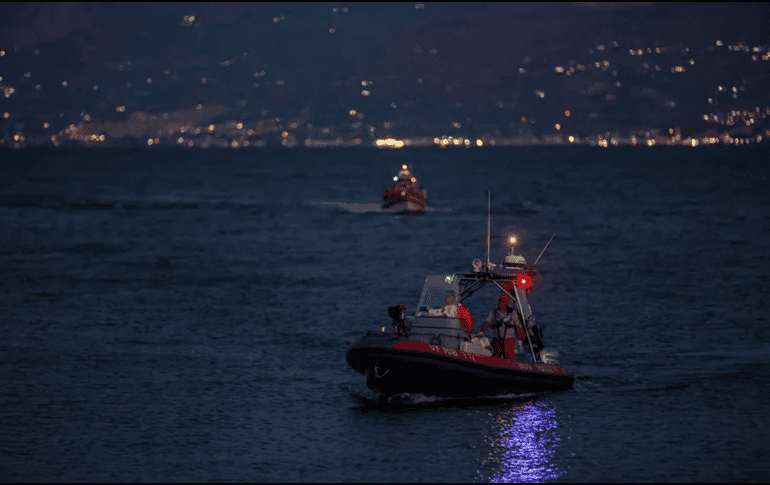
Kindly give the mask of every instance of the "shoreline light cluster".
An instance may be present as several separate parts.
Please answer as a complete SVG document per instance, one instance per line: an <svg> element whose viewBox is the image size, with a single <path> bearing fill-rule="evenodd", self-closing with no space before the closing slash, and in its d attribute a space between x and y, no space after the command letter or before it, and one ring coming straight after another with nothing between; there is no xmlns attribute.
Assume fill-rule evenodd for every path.
<svg viewBox="0 0 770 485"><path fill-rule="evenodd" d="M727 79L733 71L725 67L703 73L709 57L718 54L754 67L770 60L770 45L750 46L741 41L732 44L718 40L703 48L623 45L615 40L596 43L574 59L523 59L520 66L514 66L497 93L471 107L468 102L451 102L442 117L427 116L417 110L408 83L396 85L396 75L348 79L333 82L334 90L350 119L327 126L313 126L310 112L330 122L323 109L311 104L282 111L266 104L243 111L250 102L247 96L237 102L191 104L189 108L167 113L156 107L141 107L150 91L190 83L174 70L162 65L157 72L145 68L136 81L107 83L96 79L57 79L49 86L32 67L0 73L0 146L18 148L41 145L252 148L268 146L299 147L371 147L391 149L410 147L469 147L551 145L575 146L746 145L770 140L770 107L752 106L764 97L763 84L753 77ZM26 112L24 107L44 99L70 99L79 90L102 102L88 108L75 104L79 117L70 109L49 109L44 112ZM279 97L292 83L291 77L278 79L267 65L249 71L249 82L255 81L254 88ZM635 126L647 128L630 130L619 114L628 109L628 92L633 92L649 112ZM691 75L710 80L702 101L687 103L681 83ZM130 59L104 63L104 68L124 76L143 68ZM217 61L218 69L231 68L252 58L248 52ZM190 12L177 24L184 28L199 28L201 18ZM0 71L12 68L8 59L20 53L0 50ZM421 76L412 81L418 85L434 82L433 88L459 89L453 80L445 87ZM211 74L199 78L200 86L221 83ZM404 99L389 99L387 92L405 91ZM289 22L289 18L279 13L273 23ZM439 47L428 52L440 57L445 50ZM348 8L333 8L333 13L347 13ZM649 111L663 113L662 117L652 118ZM668 122L671 128L654 127ZM35 48L32 58L41 55Z"/></svg>

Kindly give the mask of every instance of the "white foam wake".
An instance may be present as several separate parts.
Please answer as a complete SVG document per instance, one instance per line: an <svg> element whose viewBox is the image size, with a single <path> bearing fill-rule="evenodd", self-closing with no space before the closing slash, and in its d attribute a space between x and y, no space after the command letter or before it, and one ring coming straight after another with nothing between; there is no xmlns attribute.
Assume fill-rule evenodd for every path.
<svg viewBox="0 0 770 485"><path fill-rule="evenodd" d="M364 213L373 212L377 213L382 212L386 212L379 203L356 203L348 202L326 201L307 201L304 205L317 206L324 206L335 207L353 213ZM425 212L450 212L451 208L447 207L443 208L426 207Z"/></svg>
<svg viewBox="0 0 770 485"><path fill-rule="evenodd" d="M345 202L323 201L308 201L305 205L320 206L329 206L336 207L349 212L353 213L382 212L383 210L380 204L372 203L355 203Z"/></svg>

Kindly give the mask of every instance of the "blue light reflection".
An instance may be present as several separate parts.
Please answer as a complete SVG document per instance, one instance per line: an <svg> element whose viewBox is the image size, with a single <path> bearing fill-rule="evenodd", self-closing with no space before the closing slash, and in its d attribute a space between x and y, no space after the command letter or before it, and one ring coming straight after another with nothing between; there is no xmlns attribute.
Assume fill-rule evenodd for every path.
<svg viewBox="0 0 770 485"><path fill-rule="evenodd" d="M550 462L560 439L555 430L558 424L555 418L555 410L546 403L539 402L535 403L530 402L521 406L505 412L500 418L504 421L498 444L501 450L501 470L490 478L491 482L497 483L504 482L540 482L559 477L563 472Z"/></svg>

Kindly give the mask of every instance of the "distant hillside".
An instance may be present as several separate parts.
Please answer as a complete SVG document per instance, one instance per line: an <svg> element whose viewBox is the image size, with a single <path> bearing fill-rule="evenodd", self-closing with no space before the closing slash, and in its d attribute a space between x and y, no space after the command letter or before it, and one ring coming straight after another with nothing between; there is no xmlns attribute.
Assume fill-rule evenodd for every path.
<svg viewBox="0 0 770 485"><path fill-rule="evenodd" d="M694 121L704 111L767 102L767 62L754 64L713 47L718 39L726 46L741 41L752 46L770 44L768 4L614 3L543 4L539 3L396 4L384 3L327 4L287 3L274 4L88 3L6 3L0 25L2 82L16 91L3 101L10 116L0 123L34 129L47 120L50 131L85 116L106 120L126 119L133 111L162 112L213 104L233 107L228 115L244 120L274 116L293 117L305 109L312 124L364 129L366 125L387 123L393 133L482 132L553 132L555 124L579 134L618 129L628 130L660 125L700 129ZM708 100L722 95L714 90L720 83L741 88L740 100L723 97L709 105ZM668 48L660 54L629 55L629 49ZM362 128L351 127L353 110ZM682 75L671 70L679 64L687 69Z"/></svg>

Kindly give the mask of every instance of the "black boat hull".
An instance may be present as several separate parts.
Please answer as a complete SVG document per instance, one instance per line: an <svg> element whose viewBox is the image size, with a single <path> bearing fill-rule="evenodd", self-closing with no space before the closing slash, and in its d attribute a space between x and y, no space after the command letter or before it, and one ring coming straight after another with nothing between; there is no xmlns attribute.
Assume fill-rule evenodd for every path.
<svg viewBox="0 0 770 485"><path fill-rule="evenodd" d="M493 357L484 357L414 342L399 342L386 336L371 335L353 344L346 356L347 363L357 371L366 375L367 386L371 389L386 395L406 393L419 393L444 397L468 397L551 392L571 389L575 378L561 367L551 364L516 363Z"/></svg>

